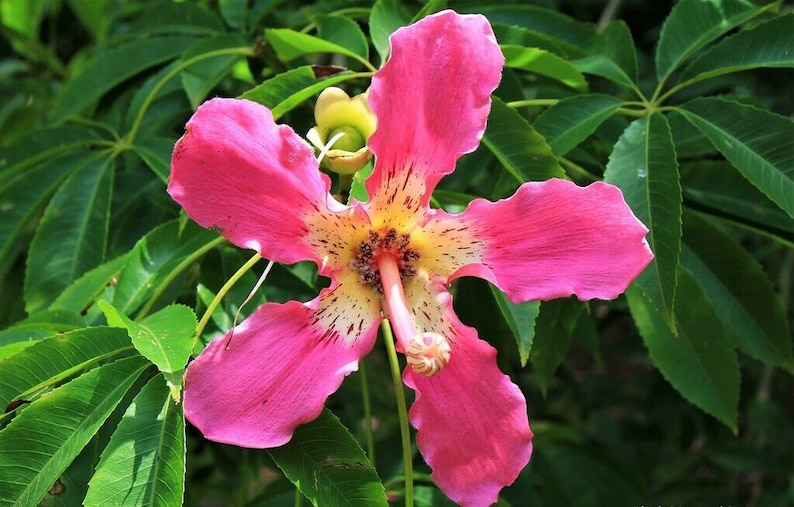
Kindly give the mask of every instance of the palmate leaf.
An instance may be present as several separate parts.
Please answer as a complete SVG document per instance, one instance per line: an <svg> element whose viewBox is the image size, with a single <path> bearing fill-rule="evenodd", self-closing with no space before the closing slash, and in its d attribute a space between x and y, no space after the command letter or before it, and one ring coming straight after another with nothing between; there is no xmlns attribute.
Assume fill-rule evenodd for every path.
<svg viewBox="0 0 794 507"><path fill-rule="evenodd" d="M532 72L560 82L577 91L586 91L588 86L584 76L569 62L561 57L543 49L502 44L501 49L505 59L505 67Z"/></svg>
<svg viewBox="0 0 794 507"><path fill-rule="evenodd" d="M369 30L372 43L380 57L381 61L385 61L389 52L389 37L397 28L408 25L411 19L409 14L405 11L401 2L397 0L377 0L374 4L370 12L369 25Z"/></svg>
<svg viewBox="0 0 794 507"><path fill-rule="evenodd" d="M130 315L145 303L152 304L160 296L181 270L218 244L219 238L215 231L202 228L190 221L181 229L179 221L175 220L164 224L149 233L138 242L128 256L118 280L112 302L113 306L125 315Z"/></svg>
<svg viewBox="0 0 794 507"><path fill-rule="evenodd" d="M654 364L673 387L685 398L722 422L735 432L737 427L740 374L739 366L734 348L706 295L687 271L679 269L674 318L677 334L673 335L665 319L636 285L630 286L626 293L630 309Z"/></svg>
<svg viewBox="0 0 794 507"><path fill-rule="evenodd" d="M763 6L757 6L746 0L681 0L675 5L662 26L656 53L656 66L657 76L660 81L665 81L668 76L699 50L712 41L739 25L777 6L779 1Z"/></svg>
<svg viewBox="0 0 794 507"><path fill-rule="evenodd" d="M0 432L0 505L19 506L36 505L60 475L91 439L150 363L140 357L128 357L93 369L74 380L42 396L14 418L9 425Z"/></svg>
<svg viewBox="0 0 794 507"><path fill-rule="evenodd" d="M0 157L0 192L16 180L43 163L50 162L63 155L82 147L90 147L93 142L102 138L94 130L78 126L68 125L70 126L48 127L38 129L21 136L9 145L3 147L2 157Z"/></svg>
<svg viewBox="0 0 794 507"><path fill-rule="evenodd" d="M621 189L627 202L637 216L649 229L648 240L655 256L654 260L633 283L640 288L670 325L674 325L672 315L681 240L681 190L675 151L669 126L665 117L657 113L648 117L636 120L624 131L610 156L604 176L604 180L617 186Z"/></svg>
<svg viewBox="0 0 794 507"><path fill-rule="evenodd" d="M535 322L540 310L540 301L530 301L522 303L514 303L509 300L504 292L493 286L489 286L498 306L516 341L518 349L521 366L525 366L528 360L532 347L535 334Z"/></svg>
<svg viewBox="0 0 794 507"><path fill-rule="evenodd" d="M794 67L794 13L779 17L748 30L744 30L723 40L700 56L685 69L680 78L682 82L706 79L728 73L763 67Z"/></svg>
<svg viewBox="0 0 794 507"><path fill-rule="evenodd" d="M107 240L115 163L111 159L100 156L84 160L58 189L50 201L40 222L28 254L25 281L25 304L27 313L34 313L49 306L61 291L90 269L100 264L103 260Z"/></svg>
<svg viewBox="0 0 794 507"><path fill-rule="evenodd" d="M45 387L54 384L75 373L105 361L134 351L129 338L124 330L102 327L93 327L63 333L38 342L4 361L0 367L0 408L4 409L14 399L25 399Z"/></svg>
<svg viewBox="0 0 794 507"><path fill-rule="evenodd" d="M200 103L205 100L210 91L230 72L236 62L243 58L239 55L233 55L226 54L216 56L194 63L181 73L181 81L193 109L197 108ZM181 56L180 62L184 63L212 52L226 49L244 47L250 44L242 36L235 34L222 33L209 38L201 39L190 45Z"/></svg>
<svg viewBox="0 0 794 507"><path fill-rule="evenodd" d="M76 280L59 294L50 306L50 310L59 310L77 314L85 311L108 286L119 273L126 260L126 255L121 255L110 261L106 262L87 272L81 277Z"/></svg>
<svg viewBox="0 0 794 507"><path fill-rule="evenodd" d="M633 39L629 28L623 21L619 20L611 23L600 33L596 37L594 45L588 56L572 62L579 71L603 77L623 87L636 89L637 73L637 57Z"/></svg>
<svg viewBox="0 0 794 507"><path fill-rule="evenodd" d="M354 78L355 74L349 71L344 71L325 78L318 78L311 66L301 66L278 75L243 93L240 97L263 104L271 110L276 121L284 114L328 87Z"/></svg>
<svg viewBox="0 0 794 507"><path fill-rule="evenodd" d="M535 323L535 334L533 346L530 357L534 372L542 392L546 395L550 379L564 358L573 337L579 317L584 308L584 304L573 298L567 298L541 302L539 315Z"/></svg>
<svg viewBox="0 0 794 507"><path fill-rule="evenodd" d="M329 410L325 409L317 419L310 423L299 426L290 442L281 447L268 450L271 456L287 477L315 506L336 506L340 507L383 506L388 505L384 488L379 479L377 473L364 452L349 432Z"/></svg>
<svg viewBox="0 0 794 507"><path fill-rule="evenodd" d="M540 181L555 177L564 177L564 172L557 162L548 144L532 127L529 123L514 110L494 96L486 131L482 140L483 144L490 150L503 166L516 180L519 184L528 181Z"/></svg>
<svg viewBox="0 0 794 507"><path fill-rule="evenodd" d="M563 156L578 145L594 132L600 125L617 111L621 103L619 99L611 96L595 94L585 94L562 99L559 103L549 108L536 118L534 125L535 129L546 139L555 155L559 157Z"/></svg>
<svg viewBox="0 0 794 507"><path fill-rule="evenodd" d="M265 37L280 59L287 61L311 54L326 53L334 53L347 56L363 64L368 66L368 47L365 37L356 23L351 19L340 16L325 16L323 20L318 22L329 34L331 38L327 39L284 28L266 29Z"/></svg>
<svg viewBox="0 0 794 507"><path fill-rule="evenodd" d="M51 122L57 124L99 100L103 95L117 85L145 70L178 57L196 38L186 36L165 36L133 41L101 54L83 70L81 74L67 83L62 90L59 101L52 114Z"/></svg>
<svg viewBox="0 0 794 507"><path fill-rule="evenodd" d="M772 285L760 266L746 251L724 234L693 213L688 213L684 222L684 248L682 252L682 265L697 281L718 318L724 323L725 330L739 349L762 362L794 371L794 356L791 339L783 306Z"/></svg>
<svg viewBox="0 0 794 507"><path fill-rule="evenodd" d="M794 122L788 118L725 99L707 97L694 99L681 106L679 112L706 136L722 154L743 176L765 194L790 216L794 218Z"/></svg>
<svg viewBox="0 0 794 507"><path fill-rule="evenodd" d="M85 505L146 506L177 506L182 504L185 472L185 427L181 404L175 404L171 399L163 376L154 376L131 403L103 452L95 473L89 483L89 489L84 501Z"/></svg>

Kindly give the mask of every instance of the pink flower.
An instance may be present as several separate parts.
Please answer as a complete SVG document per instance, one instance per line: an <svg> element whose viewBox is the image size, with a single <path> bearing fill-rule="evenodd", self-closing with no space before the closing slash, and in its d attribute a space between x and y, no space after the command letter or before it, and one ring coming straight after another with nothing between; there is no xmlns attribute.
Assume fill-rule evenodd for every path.
<svg viewBox="0 0 794 507"><path fill-rule="evenodd" d="M442 177L453 172L457 158L475 149L485 129L491 94L499 82L504 59L486 18L444 11L394 33L390 61L374 76L368 99L379 123L368 144L375 157L375 171L366 183L370 201L345 206L329 195L330 179L320 172L311 147L286 126L276 126L268 109L246 100L212 99L196 110L174 152L169 192L201 226L217 228L231 242L282 264L311 259L333 283L310 302L265 303L235 329L230 348L225 337L212 342L186 370L185 416L211 440L248 447L269 448L288 442L297 426L318 417L327 398L373 346L383 311L390 318L399 350L408 356L403 381L417 393L409 418L418 431L417 444L439 487L452 499L464 505L486 505L495 501L501 488L513 482L531 457L531 434L523 393L496 366L496 351L455 316L448 287L453 279L471 274L492 282L516 302L576 295L583 299L617 297L653 257L644 238L647 230L631 213L617 188L599 182L583 188L562 180L526 183L511 197L496 203L477 198L459 215L428 207L432 191Z"/></svg>

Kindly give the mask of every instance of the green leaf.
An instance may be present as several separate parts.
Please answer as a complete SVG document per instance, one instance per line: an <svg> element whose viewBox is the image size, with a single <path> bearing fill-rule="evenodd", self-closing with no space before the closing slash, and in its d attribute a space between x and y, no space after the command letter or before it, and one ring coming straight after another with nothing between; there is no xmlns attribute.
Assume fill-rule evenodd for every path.
<svg viewBox="0 0 794 507"><path fill-rule="evenodd" d="M630 286L626 293L631 311L653 362L670 384L685 398L729 427L735 432L737 427L740 373L735 351L721 322L715 313L705 294L687 271L680 269L674 316L677 334L673 335L664 318L636 285Z"/></svg>
<svg viewBox="0 0 794 507"><path fill-rule="evenodd" d="M517 180L519 184L528 181L539 181L555 177L564 177L564 172L557 162L549 146L540 134L536 132L529 123L514 110L494 96L492 106L486 130L482 142L494 155L508 172Z"/></svg>
<svg viewBox="0 0 794 507"><path fill-rule="evenodd" d="M270 45L272 46L279 58L285 61L289 61L302 56L321 53L333 53L347 56L366 65L368 64L366 57L363 57L354 50L338 44L334 42L327 41L318 37L293 30L284 28L265 29L265 37Z"/></svg>
<svg viewBox="0 0 794 507"><path fill-rule="evenodd" d="M20 240L24 235L31 232L31 223L66 176L76 167L85 164L88 159L95 157L94 153L80 150L38 165L12 179L4 181L0 191L0 276L4 273L15 259L14 253L25 246L25 242Z"/></svg>
<svg viewBox="0 0 794 507"><path fill-rule="evenodd" d="M224 54L207 58L204 56L212 52L235 48L245 47L249 44L243 37L238 34L221 33L209 38L201 39L190 45L183 53L180 60L183 64L196 58L206 58L191 65L180 74L181 81L193 109L197 108L199 104L205 100L207 96L222 79L227 76L233 67L242 57L235 54Z"/></svg>
<svg viewBox="0 0 794 507"><path fill-rule="evenodd" d="M178 57L195 39L191 37L181 36L165 36L134 41L117 47L99 55L76 77L67 82L61 91L60 98L50 119L52 123L59 123L98 101L106 93L122 82L148 69Z"/></svg>
<svg viewBox="0 0 794 507"><path fill-rule="evenodd" d="M184 490L186 442L184 421L181 404L175 404L170 398L163 377L157 376L150 380L131 403L103 452L95 473L89 483L89 489L84 501L84 505L147 506L175 506L182 505Z"/></svg>
<svg viewBox="0 0 794 507"><path fill-rule="evenodd" d="M535 334L535 322L540 309L540 301L530 301L522 303L514 303L508 300L507 296L500 290L494 286L490 286L492 293L505 321L512 332L517 344L521 365L525 366L529 358Z"/></svg>
<svg viewBox="0 0 794 507"><path fill-rule="evenodd" d="M636 51L630 29L621 19L611 23L596 37L593 49L587 57L571 62L581 72L603 77L623 87L637 90L636 84L637 78L637 60Z"/></svg>
<svg viewBox="0 0 794 507"><path fill-rule="evenodd" d="M264 105L270 108L276 120L284 114L328 87L352 79L356 75L348 71L341 72L327 78L318 78L311 66L302 66L278 75L243 93L241 97Z"/></svg>
<svg viewBox="0 0 794 507"><path fill-rule="evenodd" d="M28 254L25 282L26 312L33 313L49 306L61 291L86 272L103 262L107 239L114 171L113 159L93 157L88 159L70 175L57 191L49 203L40 222Z"/></svg>
<svg viewBox="0 0 794 507"><path fill-rule="evenodd" d="M51 162L58 157L79 148L90 147L95 141L100 139L96 132L88 128L71 126L61 126L37 129L21 136L9 145L3 147L3 151L0 157L0 189L4 190L6 186L41 164Z"/></svg>
<svg viewBox="0 0 794 507"><path fill-rule="evenodd" d="M385 61L389 53L389 38L391 34L399 28L410 24L410 17L404 8L403 4L397 0L377 0L370 11L369 26L370 35L373 45L380 56L381 62Z"/></svg>
<svg viewBox="0 0 794 507"><path fill-rule="evenodd" d="M649 227L648 241L655 256L654 260L633 283L639 286L670 325L674 325L672 315L681 240L681 190L675 151L669 126L665 117L657 113L648 117L636 120L624 131L610 156L604 176L604 180L619 187L622 191L627 202L639 219Z"/></svg>
<svg viewBox="0 0 794 507"><path fill-rule="evenodd" d="M134 350L127 335L123 330L101 327L94 327L67 332L38 342L4 361L1 367L3 373L0 377L0 408L3 408L14 399L26 399L42 389L51 386L80 371L121 355L129 353Z"/></svg>
<svg viewBox="0 0 794 507"><path fill-rule="evenodd" d="M547 393L549 381L558 367L562 362L573 337L580 315L584 308L584 304L574 298L545 301L541 303L538 317L535 323L535 336L530 358L536 378L543 394Z"/></svg>
<svg viewBox="0 0 794 507"><path fill-rule="evenodd" d="M174 139L170 138L154 136L136 140L136 144L132 148L135 152L162 182L167 183L169 179L170 171L170 161L174 146Z"/></svg>
<svg viewBox="0 0 794 507"><path fill-rule="evenodd" d="M561 157L577 146L593 133L603 122L615 114L621 104L620 100L612 96L593 94L588 95L578 95L560 100L557 104L549 108L537 117L533 125L538 132L546 139L556 156Z"/></svg>
<svg viewBox="0 0 794 507"><path fill-rule="evenodd" d="M165 290L177 274L193 260L197 259L219 242L217 232L202 228L190 221L182 231L179 222L175 220L164 224L149 233L138 242L130 253L119 277L112 303L117 310L126 315L130 315L149 299L150 307Z"/></svg>
<svg viewBox="0 0 794 507"><path fill-rule="evenodd" d="M521 46L501 45L501 49L506 59L505 66L511 68L527 71L542 75L560 82L578 91L586 91L588 86L584 76L569 62L561 57L542 49Z"/></svg>
<svg viewBox="0 0 794 507"><path fill-rule="evenodd" d="M105 38L112 18L109 14L108 9L112 4L112 0L68 0L69 6L84 27L85 26L90 32L95 41L102 42Z"/></svg>
<svg viewBox="0 0 794 507"><path fill-rule="evenodd" d="M484 14L492 22L518 26L535 33L553 42L565 52L567 56L580 56L591 46L595 33L592 27L585 23L577 21L556 10L532 5L505 5L497 3L495 4L481 4L477 6L476 11L468 11ZM462 9L463 13L468 10Z"/></svg>
<svg viewBox="0 0 794 507"><path fill-rule="evenodd" d="M130 357L93 369L74 380L44 395L18 414L0 434L0 489L3 493L0 505L37 505L53 484L99 429L148 365L144 358Z"/></svg>
<svg viewBox="0 0 794 507"><path fill-rule="evenodd" d="M677 2L663 24L656 52L656 69L658 80L664 81L690 57L709 43L741 24L777 6L778 2L762 6L757 6L746 0L682 0Z"/></svg>
<svg viewBox="0 0 794 507"><path fill-rule="evenodd" d="M361 60L368 61L369 55L369 46L366 37L357 23L348 17L336 15L318 15L314 17L317 24L319 37L346 49L352 53L358 56Z"/></svg>
<svg viewBox="0 0 794 507"><path fill-rule="evenodd" d="M728 73L763 67L794 67L794 12L759 25L749 30L745 30L724 39L700 56L687 67L680 77L680 81L698 81Z"/></svg>
<svg viewBox="0 0 794 507"><path fill-rule="evenodd" d="M132 22L127 28L130 34L139 35L168 34L183 34L204 36L211 35L224 30L223 22L216 14L197 3L189 2L154 1L146 4L146 8L142 10L141 15Z"/></svg>
<svg viewBox="0 0 794 507"><path fill-rule="evenodd" d="M155 364L161 372L168 373L180 372L186 366L192 350L197 323L195 315L191 309L183 305L170 305L136 323L121 313L109 303L99 300L98 305L102 310L110 326L126 328L136 349L145 357Z"/></svg>
<svg viewBox="0 0 794 507"><path fill-rule="evenodd" d="M767 197L730 166L727 161L701 161L682 166L682 183L684 199L696 204L702 209L706 208L722 217L737 221L747 226L769 233L794 237L794 221Z"/></svg>
<svg viewBox="0 0 794 507"><path fill-rule="evenodd" d="M794 218L794 122L790 119L746 105L718 98L696 98L684 104L679 111L686 119L707 136L714 145L743 176L765 194L790 216Z"/></svg>
<svg viewBox="0 0 794 507"><path fill-rule="evenodd" d="M315 506L388 506L386 494L375 470L362 449L348 431L331 412L325 409L317 419L310 423L298 427L292 439L284 446L267 450L271 456L287 477Z"/></svg>
<svg viewBox="0 0 794 507"><path fill-rule="evenodd" d="M726 331L735 345L744 352L762 362L794 371L794 355L786 317L781 301L760 265L743 249L727 236L691 212L684 218L684 248L682 252L682 264L700 286L718 318L723 322Z"/></svg>
<svg viewBox="0 0 794 507"><path fill-rule="evenodd" d="M112 282L118 275L123 265L126 261L126 255L121 255L110 261L106 262L87 272L59 294L48 309L53 310L59 310L76 313L84 312Z"/></svg>

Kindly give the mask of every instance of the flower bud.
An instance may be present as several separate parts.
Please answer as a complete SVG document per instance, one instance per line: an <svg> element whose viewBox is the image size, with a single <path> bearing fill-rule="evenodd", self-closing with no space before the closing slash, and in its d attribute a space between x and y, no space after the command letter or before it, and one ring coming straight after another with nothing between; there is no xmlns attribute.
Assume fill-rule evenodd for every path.
<svg viewBox="0 0 794 507"><path fill-rule="evenodd" d="M317 126L308 131L307 138L321 153L321 166L340 174L352 174L365 166L372 156L366 145L367 140L376 128L376 118L368 106L366 93L351 98L341 88L329 87L320 94L315 105L315 119Z"/></svg>

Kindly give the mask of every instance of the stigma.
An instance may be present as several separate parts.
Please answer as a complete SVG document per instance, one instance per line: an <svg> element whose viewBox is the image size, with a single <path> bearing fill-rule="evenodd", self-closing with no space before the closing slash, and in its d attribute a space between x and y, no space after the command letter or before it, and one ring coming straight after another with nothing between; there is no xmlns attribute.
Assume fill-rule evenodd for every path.
<svg viewBox="0 0 794 507"><path fill-rule="evenodd" d="M425 376L433 376L439 373L446 365L450 361L451 348L447 340L441 335L437 333L425 332L414 336L410 341L405 351L407 361L411 366L415 372Z"/></svg>

